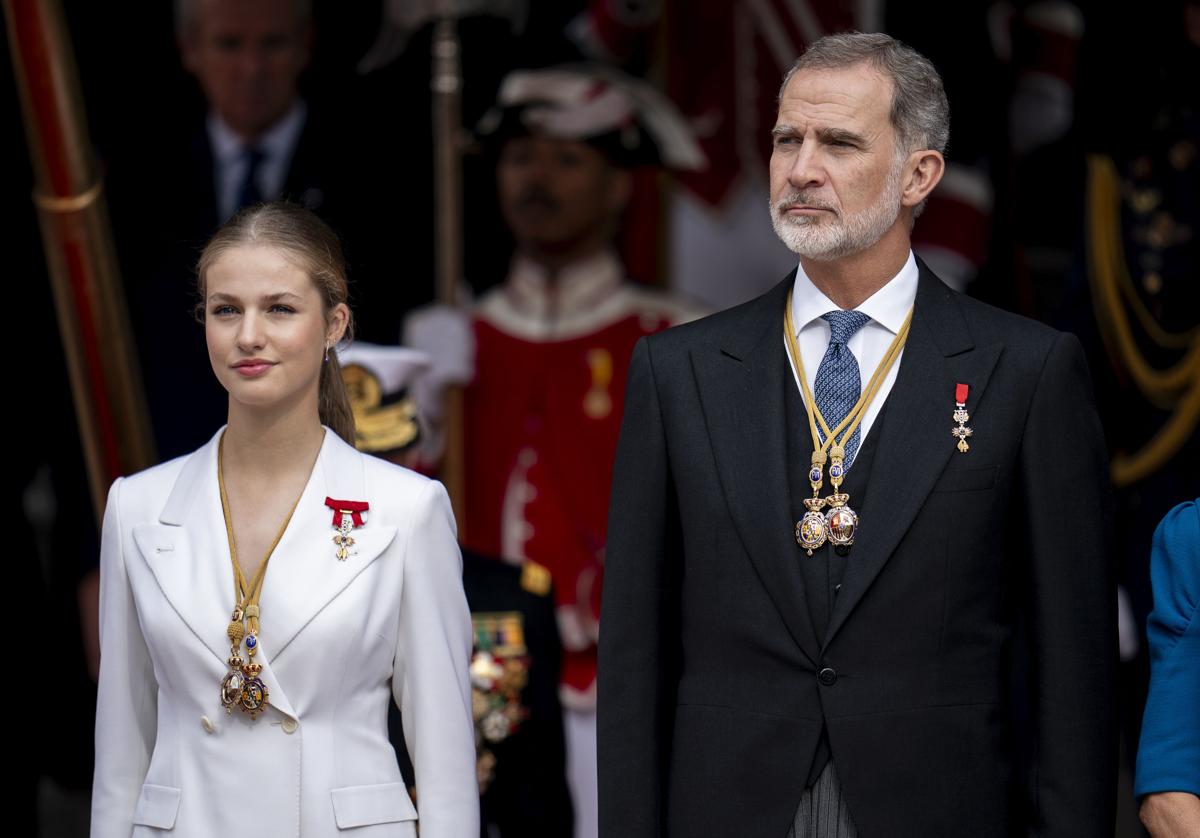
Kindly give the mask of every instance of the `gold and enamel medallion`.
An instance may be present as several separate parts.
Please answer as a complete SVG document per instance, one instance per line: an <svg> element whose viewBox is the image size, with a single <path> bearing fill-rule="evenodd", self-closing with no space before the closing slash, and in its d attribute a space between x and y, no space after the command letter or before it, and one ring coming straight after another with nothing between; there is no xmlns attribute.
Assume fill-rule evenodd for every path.
<svg viewBox="0 0 1200 838"><path fill-rule="evenodd" d="M820 511L826 501L819 498L807 498L804 502L808 510L795 526L795 537L799 545L806 550L807 555L811 556L815 550L824 545L827 539L826 518Z"/></svg>

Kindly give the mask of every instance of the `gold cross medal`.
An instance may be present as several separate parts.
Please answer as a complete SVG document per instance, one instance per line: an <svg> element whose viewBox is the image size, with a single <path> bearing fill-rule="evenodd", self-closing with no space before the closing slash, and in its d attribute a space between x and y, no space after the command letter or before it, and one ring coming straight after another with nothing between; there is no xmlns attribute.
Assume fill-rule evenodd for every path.
<svg viewBox="0 0 1200 838"><path fill-rule="evenodd" d="M957 425L951 429L951 434L958 439L957 448L960 453L966 453L970 448L966 438L973 436L973 430L965 424L971 418L966 409L966 404L969 392L969 385L964 383L957 383L955 393L956 408L952 416Z"/></svg>
<svg viewBox="0 0 1200 838"><path fill-rule="evenodd" d="M332 540L336 547L335 556L339 561L344 561L352 554L351 547L356 543L351 533L354 528L363 526L364 522L361 513L369 510L369 503L361 501L355 501L337 500L327 497L324 504L333 510L332 526L337 530Z"/></svg>

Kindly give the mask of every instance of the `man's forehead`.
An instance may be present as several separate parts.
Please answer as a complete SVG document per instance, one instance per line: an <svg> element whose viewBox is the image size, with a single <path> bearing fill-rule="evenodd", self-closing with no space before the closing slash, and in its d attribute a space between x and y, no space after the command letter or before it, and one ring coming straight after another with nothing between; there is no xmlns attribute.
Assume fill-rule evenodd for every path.
<svg viewBox="0 0 1200 838"><path fill-rule="evenodd" d="M207 30L237 30L242 31L277 30L290 33L298 27L300 20L296 3L292 0L257 0L248 3L243 0L201 0L196 5L195 20L198 25Z"/></svg>
<svg viewBox="0 0 1200 838"><path fill-rule="evenodd" d="M596 158L607 162L608 158L603 152L587 140L559 137L537 132L531 132L513 135L505 141L503 146L504 150L537 148L553 152L560 152L573 153L583 156Z"/></svg>
<svg viewBox="0 0 1200 838"><path fill-rule="evenodd" d="M852 123L862 125L889 118L892 92L892 80L867 63L861 63L841 68L817 68L798 71L789 81L780 98L777 124L791 124L798 119L807 122L811 120L841 124Z"/></svg>

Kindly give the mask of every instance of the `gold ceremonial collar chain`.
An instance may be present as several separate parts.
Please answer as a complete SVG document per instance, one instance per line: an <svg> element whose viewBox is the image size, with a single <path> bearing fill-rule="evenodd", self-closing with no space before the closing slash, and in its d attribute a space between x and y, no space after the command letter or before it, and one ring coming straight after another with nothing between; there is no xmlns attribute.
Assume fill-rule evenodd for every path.
<svg viewBox="0 0 1200 838"><path fill-rule="evenodd" d="M795 525L794 531L797 542L809 556L828 541L838 546L852 546L859 519L857 513L848 505L849 495L839 490L845 475L845 446L859 427L869 407L903 348L910 330L913 310L909 310L901 328L892 341L856 403L842 420L831 430L816 404L807 380L792 316L792 291L788 293L784 323L787 350L802 389L813 447L811 466L808 475L814 496L803 501L808 510ZM818 496L824 482L824 467L828 459L832 494L823 499ZM826 438L822 443L818 425ZM829 508L825 513L820 512L827 504Z"/></svg>
<svg viewBox="0 0 1200 838"><path fill-rule="evenodd" d="M218 447L218 478L222 508L233 569L235 589L235 604L227 630L231 646L227 663L230 669L221 682L220 693L221 703L229 714L235 705L253 720L263 709L269 698L268 689L259 676L263 666L253 661L257 651L260 614L259 604L268 562L286 530L300 499L296 499L260 563L252 580L247 581L239 563L228 498L223 475L223 434ZM243 642L246 650L246 660L240 655Z"/></svg>

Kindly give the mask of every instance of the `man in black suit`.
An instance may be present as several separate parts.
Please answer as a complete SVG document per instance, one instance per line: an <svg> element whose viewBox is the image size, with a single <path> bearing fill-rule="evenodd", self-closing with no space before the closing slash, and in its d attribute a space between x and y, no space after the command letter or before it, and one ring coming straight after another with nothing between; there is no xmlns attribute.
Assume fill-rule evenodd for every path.
<svg viewBox="0 0 1200 838"><path fill-rule="evenodd" d="M771 164L771 214L778 235L801 257L798 269L767 294L733 310L641 340L634 355L614 476L600 645L599 748L601 834L607 838L714 835L765 838L828 836L1094 836L1112 833L1115 779L1115 599L1105 532L1108 509L1103 438L1078 340L954 293L910 254L912 222L942 174L950 119L940 77L925 58L885 35L848 34L820 39L796 62L781 91Z"/></svg>
<svg viewBox="0 0 1200 838"><path fill-rule="evenodd" d="M395 193L391 167L380 165L373 143L364 139L363 119L347 120L344 108L327 98L310 101L301 93L301 79L309 64L314 34L310 0L178 0L175 24L180 60L202 94L202 106L171 117L173 102L156 109L152 137L140 136L113 150L109 159L114 226L159 456L165 460L200 445L224 420L226 398L211 373L201 329L195 324L195 263L202 248L215 231L238 210L262 201L282 199L300 203L317 213L340 234L351 267L358 337L389 342L397 338L402 314L398 290L402 283L393 261L385 262L383 242L393 243L395 231L382 235L383 220L374 218L363 200L368 194L378 202Z"/></svg>

